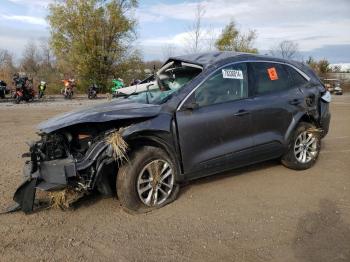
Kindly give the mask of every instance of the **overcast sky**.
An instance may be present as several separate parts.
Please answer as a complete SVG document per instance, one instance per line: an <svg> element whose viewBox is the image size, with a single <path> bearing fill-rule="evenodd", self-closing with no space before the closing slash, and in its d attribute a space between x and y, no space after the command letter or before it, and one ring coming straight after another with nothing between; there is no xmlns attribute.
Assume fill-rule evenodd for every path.
<svg viewBox="0 0 350 262"><path fill-rule="evenodd" d="M204 29L208 29L215 34L219 34L224 26L233 18L242 32L251 29L256 30L258 36L255 44L261 53L265 53L279 42L283 40L291 40L298 43L301 55L305 60L310 54L316 58L326 58L333 63L350 63L350 0L217 0L201 1L206 10L203 23ZM184 39L189 26L193 20L197 1L186 0L139 0L139 8L133 13L138 22L137 31L138 39L135 44L142 52L145 59L164 59L164 46L170 44L175 46L175 53L180 54L184 52ZM8 49L19 58L27 41L34 40L49 36L49 28L45 19L47 12L47 6L50 0L0 0L0 48Z"/></svg>

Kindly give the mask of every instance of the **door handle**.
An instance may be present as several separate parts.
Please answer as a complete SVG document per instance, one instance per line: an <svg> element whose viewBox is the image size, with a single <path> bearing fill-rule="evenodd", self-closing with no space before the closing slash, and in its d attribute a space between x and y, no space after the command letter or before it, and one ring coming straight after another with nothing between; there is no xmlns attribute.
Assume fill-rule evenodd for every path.
<svg viewBox="0 0 350 262"><path fill-rule="evenodd" d="M238 111L233 115L236 116L241 116L249 114L249 111L244 110L240 110Z"/></svg>
<svg viewBox="0 0 350 262"><path fill-rule="evenodd" d="M301 101L300 99L291 99L293 100L289 100L289 104L294 105L298 105L302 102Z"/></svg>

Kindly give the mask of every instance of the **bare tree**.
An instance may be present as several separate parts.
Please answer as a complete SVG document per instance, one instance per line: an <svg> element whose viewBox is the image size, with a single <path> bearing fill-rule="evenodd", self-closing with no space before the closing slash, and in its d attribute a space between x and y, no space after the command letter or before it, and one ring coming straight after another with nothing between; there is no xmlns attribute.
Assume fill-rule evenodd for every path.
<svg viewBox="0 0 350 262"><path fill-rule="evenodd" d="M218 37L216 33L215 32L214 28L211 26L205 31L205 34L206 46L207 44L206 48L208 51L212 51L217 49L215 45L216 42Z"/></svg>
<svg viewBox="0 0 350 262"><path fill-rule="evenodd" d="M5 59L5 55L7 51L8 50L2 49L0 49L0 67L2 67L4 63Z"/></svg>
<svg viewBox="0 0 350 262"><path fill-rule="evenodd" d="M10 62L12 66L12 64L13 58L9 51L5 49L0 49L0 68L2 68L6 66L7 66Z"/></svg>
<svg viewBox="0 0 350 262"><path fill-rule="evenodd" d="M40 38L41 59L44 66L50 67L51 69L52 65L53 55L50 47L49 40L46 38Z"/></svg>
<svg viewBox="0 0 350 262"><path fill-rule="evenodd" d="M200 2L196 5L195 13L195 17L193 22L189 27L187 36L185 40L186 42L186 49L185 51L189 53L195 53L200 51L202 47L201 44L202 39L203 35L202 22L203 17L205 14L205 9L204 5Z"/></svg>
<svg viewBox="0 0 350 262"><path fill-rule="evenodd" d="M286 59L295 59L299 52L299 48L298 44L292 41L286 40L285 40L281 42L275 47L270 50L270 54L274 56L280 57Z"/></svg>
<svg viewBox="0 0 350 262"><path fill-rule="evenodd" d="M162 46L162 51L164 60L168 59L170 57L174 56L176 52L176 47L172 44L166 44Z"/></svg>
<svg viewBox="0 0 350 262"><path fill-rule="evenodd" d="M26 46L24 50L20 65L22 70L28 74L32 76L36 75L40 67L40 58L38 48L34 41L29 41Z"/></svg>
<svg viewBox="0 0 350 262"><path fill-rule="evenodd" d="M8 50L4 49L0 49L0 79L3 80L10 82L12 74L14 73L15 69L15 67L13 63L13 56Z"/></svg>

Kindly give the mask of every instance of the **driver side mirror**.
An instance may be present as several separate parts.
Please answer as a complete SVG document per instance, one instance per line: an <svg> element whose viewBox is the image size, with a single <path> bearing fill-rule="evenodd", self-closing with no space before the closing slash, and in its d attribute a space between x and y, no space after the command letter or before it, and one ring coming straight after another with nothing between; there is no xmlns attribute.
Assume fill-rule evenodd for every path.
<svg viewBox="0 0 350 262"><path fill-rule="evenodd" d="M199 104L196 101L195 96L193 93L185 102L182 106L181 111L191 111L195 110L199 108Z"/></svg>

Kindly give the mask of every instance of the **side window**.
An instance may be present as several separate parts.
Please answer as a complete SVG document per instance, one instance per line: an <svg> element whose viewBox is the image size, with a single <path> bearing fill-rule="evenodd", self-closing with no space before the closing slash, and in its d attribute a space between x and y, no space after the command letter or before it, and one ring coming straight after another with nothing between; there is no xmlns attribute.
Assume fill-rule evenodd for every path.
<svg viewBox="0 0 350 262"><path fill-rule="evenodd" d="M253 77L255 85L255 92L257 95L286 90L290 88L289 77L288 73L281 64L276 63L258 62L251 63L253 69L254 75Z"/></svg>
<svg viewBox="0 0 350 262"><path fill-rule="evenodd" d="M293 87L297 86L301 86L306 84L308 81L298 72L293 68L291 67L286 65L285 67L288 71L290 76L291 82Z"/></svg>
<svg viewBox="0 0 350 262"><path fill-rule="evenodd" d="M228 66L219 70L202 84L195 92L195 101L200 107L210 105L217 104L242 99L248 97L248 89L247 66L245 63Z"/></svg>

